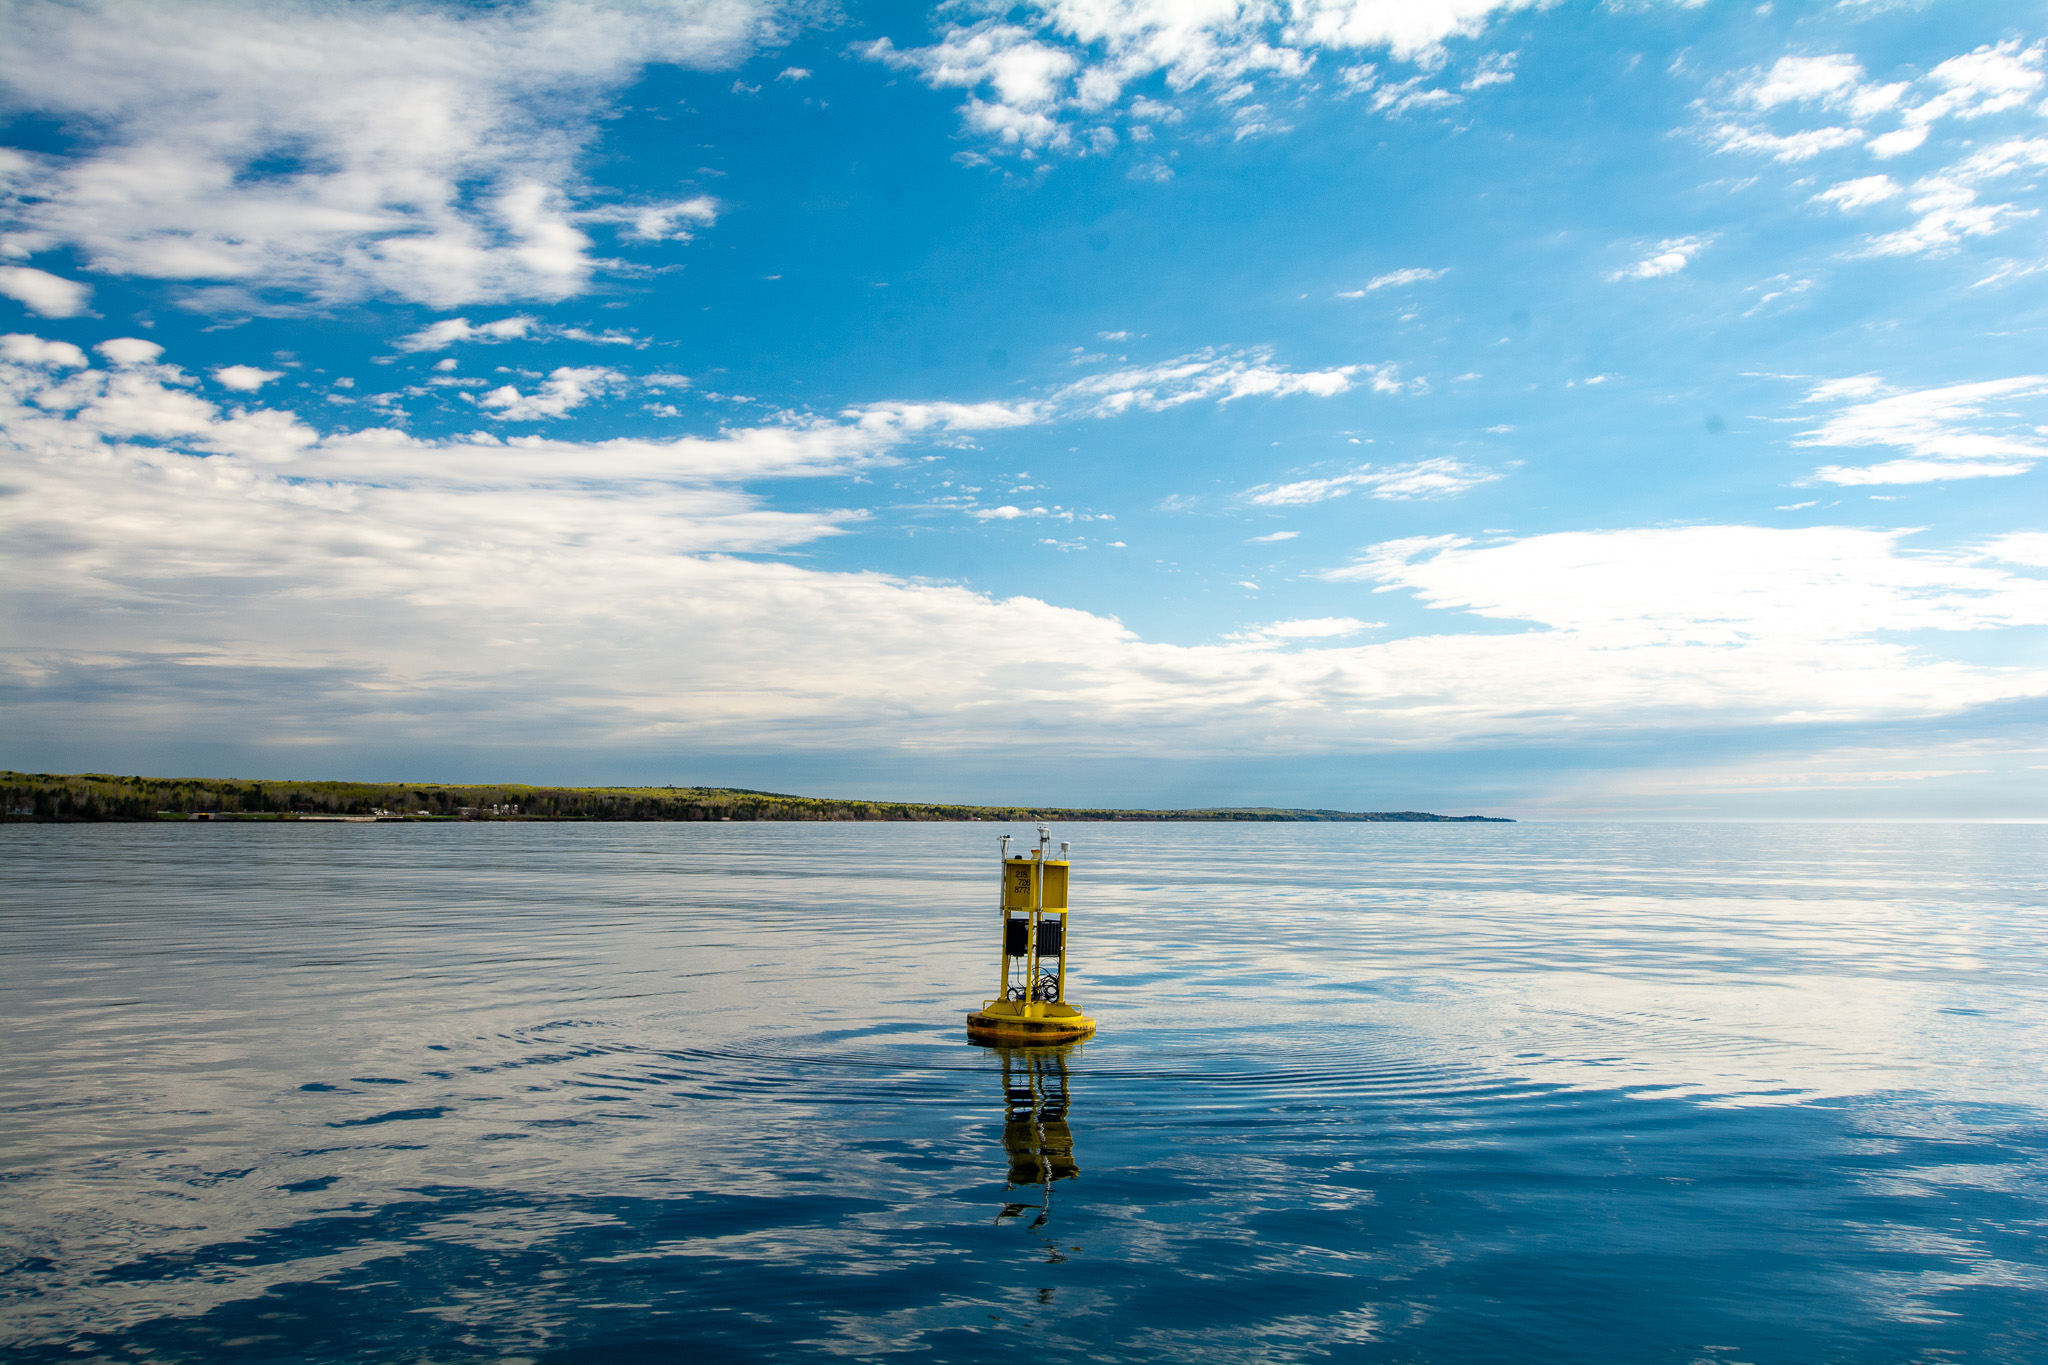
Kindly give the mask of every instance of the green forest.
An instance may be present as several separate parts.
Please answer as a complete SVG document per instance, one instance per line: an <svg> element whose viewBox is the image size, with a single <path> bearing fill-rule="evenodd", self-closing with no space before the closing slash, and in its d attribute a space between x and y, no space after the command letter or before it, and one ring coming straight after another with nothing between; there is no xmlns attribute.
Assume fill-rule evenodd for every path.
<svg viewBox="0 0 2048 1365"><path fill-rule="evenodd" d="M1494 821L1494 817L1437 815L1423 812L1378 812L1261 808L1158 810L955 805L810 797L730 788L676 787L588 787L157 778L98 774L28 774L0 771L0 806L7 821L131 821L193 818L269 820L328 817L413 819L641 821L1334 821L1375 822Z"/></svg>

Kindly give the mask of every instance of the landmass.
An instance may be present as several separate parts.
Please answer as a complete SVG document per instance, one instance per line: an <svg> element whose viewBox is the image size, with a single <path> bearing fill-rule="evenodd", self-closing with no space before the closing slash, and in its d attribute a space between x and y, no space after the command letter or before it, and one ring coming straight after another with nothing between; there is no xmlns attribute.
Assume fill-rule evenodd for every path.
<svg viewBox="0 0 2048 1365"><path fill-rule="evenodd" d="M1225 807L1169 810L944 804L824 798L720 787L597 787L153 778L99 774L27 774L0 770L0 807L7 821L128 821L174 819L321 820L726 821L1011 821L1513 822L1499 817L1441 815L1417 811L1372 812L1252 807Z"/></svg>

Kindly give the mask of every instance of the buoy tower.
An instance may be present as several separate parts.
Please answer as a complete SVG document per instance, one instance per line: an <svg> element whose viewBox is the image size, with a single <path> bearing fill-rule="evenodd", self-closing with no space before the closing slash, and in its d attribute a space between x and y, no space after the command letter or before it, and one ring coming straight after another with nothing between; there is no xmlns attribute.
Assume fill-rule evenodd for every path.
<svg viewBox="0 0 2048 1365"><path fill-rule="evenodd" d="M1014 858L1008 852L1012 836L1000 836L1001 893L1000 904L1001 946L998 995L967 1016L968 1034L973 1041L1017 1045L1069 1043L1093 1034L1097 1024L1066 999L1070 843L1059 844L1059 857L1053 859L1048 825L1037 825L1038 846Z"/></svg>

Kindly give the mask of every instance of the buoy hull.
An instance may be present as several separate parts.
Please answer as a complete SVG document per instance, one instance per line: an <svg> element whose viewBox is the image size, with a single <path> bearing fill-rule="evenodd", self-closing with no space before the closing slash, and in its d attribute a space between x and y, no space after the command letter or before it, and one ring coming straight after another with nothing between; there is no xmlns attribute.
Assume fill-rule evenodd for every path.
<svg viewBox="0 0 2048 1365"><path fill-rule="evenodd" d="M1074 1041L1090 1036L1096 1030L1096 1022L1069 1004L1053 1003L997 1001L967 1015L967 1029L970 1039L1008 1043L1050 1044Z"/></svg>

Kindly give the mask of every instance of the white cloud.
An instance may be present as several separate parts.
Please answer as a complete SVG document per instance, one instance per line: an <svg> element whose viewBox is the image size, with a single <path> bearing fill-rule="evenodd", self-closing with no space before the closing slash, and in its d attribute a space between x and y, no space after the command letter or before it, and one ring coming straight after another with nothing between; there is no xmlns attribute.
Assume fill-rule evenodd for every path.
<svg viewBox="0 0 2048 1365"><path fill-rule="evenodd" d="M1364 491L1375 499L1398 501L1454 496L1502 477L1498 472L1471 467L1446 456L1409 464L1380 467L1368 464L1339 475L1257 487L1247 492L1247 500L1256 505L1277 506L1312 504Z"/></svg>
<svg viewBox="0 0 2048 1365"><path fill-rule="evenodd" d="M1407 388L1392 366L1349 365L1321 371L1292 371L1276 364L1266 350L1230 351L1211 349L1156 364L1115 369L1058 387L1039 398L965 404L945 402L868 404L843 410L837 419L849 429L882 437L884 445L928 433L972 433L1084 418L1108 418L1132 411L1162 411L1196 401L1227 403L1250 397L1331 396L1348 391L1360 380L1379 392L1400 393ZM596 397L619 392L629 377L608 367L561 367L553 371L535 393L524 393L514 384L501 385L476 401L498 419L531 420L560 417ZM688 388L688 376L658 373L640 377L638 382L654 388Z"/></svg>
<svg viewBox="0 0 2048 1365"><path fill-rule="evenodd" d="M160 345L143 339L131 337L118 337L96 344L95 349L117 366L138 366L153 363L163 354L164 348Z"/></svg>
<svg viewBox="0 0 2048 1365"><path fill-rule="evenodd" d="M61 318L77 316L86 311L92 291L90 286L33 268L20 266L0 266L0 294L16 300L39 316Z"/></svg>
<svg viewBox="0 0 2048 1365"><path fill-rule="evenodd" d="M1966 238L1992 235L2017 218L2031 216L2034 210L2022 210L2011 204L1979 204L1977 187L2013 174L2048 167L2048 138L2008 140L1977 152L1938 173L1915 182L1908 208L1922 216L1908 227L1866 239L1862 256L1943 255L1955 251Z"/></svg>
<svg viewBox="0 0 2048 1365"><path fill-rule="evenodd" d="M2010 40L1942 61L1920 79L1882 85L1866 82L1861 66L1848 54L1781 58L1768 72L1754 71L1734 83L1721 102L1702 101L1707 136L1723 151L1762 153L1792 165L1862 142L1879 160L1891 160L1920 149L1942 119L1972 120L2027 108L2048 82L2043 70L2048 44ZM2013 204L1979 202L1986 183L2048 164L2048 139L2013 138L1971 153L1952 165L1923 176L1906 189L1882 174L1845 180L1813 197L1848 212L1903 198L1915 221L1865 238L1856 256L1873 257L1950 254L1972 239L1993 235L2037 211ZM1777 131L1751 123L1754 113L1794 113L1817 108L1836 120L1826 126ZM1897 125L1880 132L1869 127L1881 119Z"/></svg>
<svg viewBox="0 0 2048 1365"><path fill-rule="evenodd" d="M2010 206L1978 205L1975 190L1939 178L1917 185L1909 207L1922 216L1909 227L1868 238L1859 254L1868 257L1919 255L1943 256L1955 250L1967 238L1992 235L2000 230L2011 213Z"/></svg>
<svg viewBox="0 0 2048 1365"><path fill-rule="evenodd" d="M1413 592L1440 613L1437 631L1379 643L1347 643L1341 631L1377 629L1358 614L1272 624L1249 638L1193 648L1152 643L1112 619L1037 600L751 558L793 551L858 523L858 511L775 512L741 486L746 480L844 474L890 459L918 422L1002 420L974 406L868 405L859 420L822 420L670 441L422 440L389 430L319 432L287 411L221 413L169 366L128 347L122 368L86 368L56 345L6 341L0 375L0 448L11 497L1 653L13 722L289 745L302 757L365 742L608 749L739 744L887 745L924 751L1057 741L1072 752L1120 753L1170 742L1186 752L1288 752L1485 741L1507 733L1578 737L1685 726L1926 717L2048 694L2048 671L1949 662L1889 638L1895 630L1988 630L2048 621L2043 582L1963 554L1912 553L1898 531L1716 527L1559 534L1479 546L1455 538L1376 545L1333 579ZM1471 617L1529 622L1527 630L1476 629Z"/></svg>
<svg viewBox="0 0 2048 1365"><path fill-rule="evenodd" d="M1298 537L1302 533L1292 530L1282 530L1250 538L1248 543L1259 544L1277 543Z"/></svg>
<svg viewBox="0 0 2048 1365"><path fill-rule="evenodd" d="M2048 376L2033 375L1892 393L1878 398L1879 384L1868 377L1832 382L1816 389L1808 401L1826 401L1853 396L1868 399L1837 410L1820 427L1804 433L1794 444L1804 447L1892 447L1907 452L1907 456L1863 467L1831 465L1815 470L1812 481L1847 486L1906 484L1965 478L2010 476L2025 473L2048 455L2039 427L2025 427L2004 405L2048 396Z"/></svg>
<svg viewBox="0 0 2048 1365"><path fill-rule="evenodd" d="M581 292L596 266L576 202L579 160L605 98L652 61L711 68L741 56L767 32L768 6L749 0L570 0L476 9L275 1L259 6L204 0L165 5L139 0L26 1L13 7L0 72L14 107L60 120L77 139L76 151L19 157L12 229L35 250L68 243L98 272L221 285L220 306L252 306L250 296L335 302L383 294L441 307L515 298L559 299Z"/></svg>
<svg viewBox="0 0 2048 1365"><path fill-rule="evenodd" d="M1608 277L1610 281L1641 280L1657 278L1673 274L1685 269L1693 257L1710 246L1715 239L1715 234L1665 239L1637 264L1611 273Z"/></svg>
<svg viewBox="0 0 2048 1365"><path fill-rule="evenodd" d="M162 347L136 338L116 338L96 346L114 368L53 376L51 368L83 369L86 357L69 344L17 335L0 339L0 360L15 366L7 372L8 433L17 451L76 452L96 443L130 436L187 440L203 450L237 444L242 455L259 455L281 476L311 481L465 488L523 485L556 477L568 482L720 484L759 478L813 477L853 472L892 460L890 450L915 437L952 428L982 429L1004 419L979 405L893 404L851 410L841 419L797 419L775 426L726 430L714 438L559 442L533 436L504 441L486 432L437 442L390 430L338 431L321 438L290 413L264 408L223 419L217 406L188 391L192 381L177 366L161 363ZM609 389L624 377L603 367L564 368L552 376L592 394Z"/></svg>
<svg viewBox="0 0 2048 1365"><path fill-rule="evenodd" d="M2018 578L1955 555L1903 555L1897 547L1907 533L1835 526L1790 530L1746 526L1557 533L1482 547L1460 537L1417 538L1374 545L1350 566L1324 574L1330 581L1366 581L1413 590L1422 601L1491 618L1531 621L1609 648L1637 648L1651 645L1728 647L1752 642L1847 641L1882 632L1917 630L1981 630L2048 622L2048 580Z"/></svg>
<svg viewBox="0 0 2048 1365"><path fill-rule="evenodd" d="M1454 92L1425 84L1430 77L1419 75L1403 81L1384 83L1373 90L1368 100L1368 106L1374 112L1397 116L1416 111L1462 103L1462 97Z"/></svg>
<svg viewBox="0 0 2048 1365"><path fill-rule="evenodd" d="M1383 48L1398 60L1415 61L1432 68L1441 62L1443 45L1447 39L1477 37L1494 14L1535 7L1539 0L1415 0L1411 3L1389 3L1385 0L1300 0L1290 7L1293 22L1287 32L1291 40L1303 45L1344 50Z"/></svg>
<svg viewBox="0 0 2048 1365"><path fill-rule="evenodd" d="M779 73L776 79L786 81L796 82L811 78L814 72L805 68L792 66L784 69Z"/></svg>
<svg viewBox="0 0 2048 1365"><path fill-rule="evenodd" d="M1915 150L1926 141L1928 130L1924 124L1896 129L1871 139L1868 144L1869 153L1880 160L1890 160Z"/></svg>
<svg viewBox="0 0 2048 1365"><path fill-rule="evenodd" d="M1373 277L1365 287L1365 292L1372 292L1391 287L1402 287L1412 284L1434 281L1448 273L1448 268L1431 268L1410 267Z"/></svg>
<svg viewBox="0 0 2048 1365"><path fill-rule="evenodd" d="M1983 546L1984 552L2000 560L2031 567L2048 569L2048 532L2015 532L1993 538Z"/></svg>
<svg viewBox="0 0 2048 1365"><path fill-rule="evenodd" d="M1887 175L1880 174L1843 182L1813 196L1816 202L1829 203L1846 212L1895 198L1904 193L1903 189Z"/></svg>
<svg viewBox="0 0 2048 1365"><path fill-rule="evenodd" d="M708 194L668 203L638 206L611 206L587 211L579 216L582 221L622 223L626 225L626 235L635 240L647 242L693 240L691 226L702 227L714 226L722 205Z"/></svg>
<svg viewBox="0 0 2048 1365"><path fill-rule="evenodd" d="M1038 111L1019 110L1011 105L970 100L965 109L967 122L979 131L1014 146L1035 147L1043 146L1066 147L1071 141L1066 129L1049 115Z"/></svg>
<svg viewBox="0 0 2048 1365"><path fill-rule="evenodd" d="M1340 638L1371 629L1383 629L1386 623L1365 621L1349 617L1327 617L1283 620L1227 636L1228 640L1264 645L1283 644L1296 641Z"/></svg>
<svg viewBox="0 0 2048 1365"><path fill-rule="evenodd" d="M866 57L897 68L917 71L932 87L991 88L993 101L971 96L965 108L970 125L1007 143L1033 147L1069 144L1071 132L1048 112L1061 103L1067 81L1082 64L1076 54L1038 41L1028 29L990 19L971 27L950 27L937 45L899 51L886 36L859 48Z"/></svg>
<svg viewBox="0 0 2048 1365"><path fill-rule="evenodd" d="M1377 65L1372 64L1360 64L1342 68L1336 73L1348 93L1360 93L1370 89L1378 83L1379 77Z"/></svg>
<svg viewBox="0 0 2048 1365"><path fill-rule="evenodd" d="M1801 401L1808 404L1834 401L1844 398L1861 398L1882 392L1885 387L1881 378L1870 375L1863 375L1823 381L1814 386Z"/></svg>
<svg viewBox="0 0 2048 1365"><path fill-rule="evenodd" d="M639 350L645 348L649 342L626 331L610 329L596 333L575 325L547 329L547 335L564 339L580 341L592 344L629 346Z"/></svg>
<svg viewBox="0 0 2048 1365"><path fill-rule="evenodd" d="M270 371L251 366L238 364L216 368L213 372L215 380L228 389L241 392L254 392L261 389L263 385L283 376L283 371Z"/></svg>
<svg viewBox="0 0 2048 1365"><path fill-rule="evenodd" d="M1052 412L1042 404L1026 402L1020 403L988 402L969 404L946 402L887 402L846 409L841 416L860 430L879 433L888 432L910 435L939 431L975 432L1007 429L1051 420Z"/></svg>
<svg viewBox="0 0 2048 1365"><path fill-rule="evenodd" d="M1513 68L1520 53L1508 52L1491 54L1481 59L1470 76L1462 83L1461 88L1470 91L1497 84L1511 83L1515 76Z"/></svg>
<svg viewBox="0 0 2048 1365"><path fill-rule="evenodd" d="M1791 164L1809 160L1825 152L1856 144L1863 139L1864 134L1857 128L1835 126L1780 135L1750 126L1727 124L1716 130L1719 151L1767 154L1778 162Z"/></svg>
<svg viewBox="0 0 2048 1365"><path fill-rule="evenodd" d="M856 48L863 57L916 73L933 87L968 90L962 113L969 127L1019 153L1087 149L1094 141L1076 133L1076 125L1105 130L1120 110L1146 120L1174 121L1182 112L1172 104L1143 94L1125 100L1133 85L1160 76L1171 98L1205 90L1213 103L1227 107L1245 99L1260 80L1306 79L1320 54L1377 50L1420 67L1424 75L1382 86L1372 65L1349 66L1338 73L1352 92L1373 89L1372 109L1392 114L1457 102L1460 95L1420 84L1448 60L1443 45L1448 39L1477 36L1495 14L1539 6L1540 0L1306 0L1029 0L998 18L950 26L931 46L903 49L886 37ZM1513 53L1483 55L1464 83L1473 90L1512 80ZM1269 121L1253 117L1241 121L1237 132L1277 131Z"/></svg>
<svg viewBox="0 0 2048 1365"><path fill-rule="evenodd" d="M477 399L479 406L494 410L492 416L499 420L529 421L561 417L591 399L618 391L625 383L625 376L616 370L599 366L561 367L553 370L535 393L522 395L512 384L502 386Z"/></svg>
<svg viewBox="0 0 2048 1365"><path fill-rule="evenodd" d="M1811 106L1849 118L1855 126L1833 126L1780 135L1742 123L1723 122L1712 133L1724 150L1767 152L1782 161L1797 162L1865 139L1864 125L1883 115L1896 114L1900 126L1869 138L1869 152L1883 160L1898 157L1923 145L1933 124L1946 116L1969 120L2023 106L2042 86L2043 44L2023 49L2015 39L1943 61L1920 80L1878 84L1865 81L1862 67L1849 54L1781 57L1768 72L1752 71L1733 85L1728 102L1744 109L1768 113L1784 106Z"/></svg>
<svg viewBox="0 0 2048 1365"><path fill-rule="evenodd" d="M2048 138L2009 139L1975 153L1949 170L1948 175L1973 184L2022 172L2032 172L2048 166Z"/></svg>
<svg viewBox="0 0 2048 1365"><path fill-rule="evenodd" d="M1737 88L1735 97L1759 109L1768 110L1787 103L1819 102L1825 106L1835 106L1860 87L1864 74L1860 65L1846 53L1813 57L1790 56L1779 59L1768 73L1759 73Z"/></svg>
<svg viewBox="0 0 2048 1365"><path fill-rule="evenodd" d="M1050 400L1057 409L1110 416L1133 408L1158 411L1207 398L1223 404L1246 397L1303 395L1327 397L1346 392L1362 379L1378 392L1399 393L1404 386L1393 366L1348 365L1320 371L1292 372L1272 363L1270 352L1263 350L1234 352L1209 349L1154 365L1129 367L1077 381L1058 390Z"/></svg>
<svg viewBox="0 0 2048 1365"><path fill-rule="evenodd" d="M399 339L394 345L399 351L412 352L444 349L456 343L473 341L492 342L521 338L532 334L537 319L522 315L503 318L475 326L465 317L440 320L419 331Z"/></svg>
<svg viewBox="0 0 2048 1365"><path fill-rule="evenodd" d="M2016 38L1992 46L1988 45L1938 64L1926 78L1942 92L1926 103L1908 111L1913 122L1924 123L1945 115L1970 120L2020 107L2044 87L2043 58L2048 46L2040 42L2023 49Z"/></svg>
<svg viewBox="0 0 2048 1365"><path fill-rule="evenodd" d="M90 363L83 351L72 343L48 340L34 335L16 333L0 335L0 360L26 366L82 368Z"/></svg>

